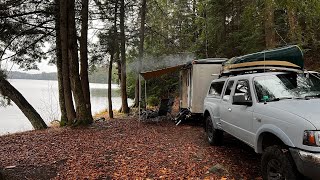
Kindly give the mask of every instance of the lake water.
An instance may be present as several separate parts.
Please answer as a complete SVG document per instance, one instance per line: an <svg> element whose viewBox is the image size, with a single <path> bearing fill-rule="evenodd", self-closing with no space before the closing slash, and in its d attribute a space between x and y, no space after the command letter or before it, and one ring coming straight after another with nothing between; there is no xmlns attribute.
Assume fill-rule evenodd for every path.
<svg viewBox="0 0 320 180"><path fill-rule="evenodd" d="M52 120L56 120L60 118L60 113L58 97L58 85L57 81L36 80L9 79L10 83L18 90L37 111L48 125ZM12 106L0 107L0 135L17 132L32 130L32 126L28 120L16 105L12 102ZM93 114L100 112L108 108L107 97L107 84L100 84L90 83L92 111ZM113 109L119 109L121 106L121 99L118 92L119 86L113 83L112 88L112 94ZM132 103L132 100L128 99L129 104Z"/></svg>

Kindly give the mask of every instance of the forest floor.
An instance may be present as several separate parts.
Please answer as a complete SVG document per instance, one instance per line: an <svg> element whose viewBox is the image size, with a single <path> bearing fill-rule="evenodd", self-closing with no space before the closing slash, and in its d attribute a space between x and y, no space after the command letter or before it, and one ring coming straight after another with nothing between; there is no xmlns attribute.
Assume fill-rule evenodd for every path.
<svg viewBox="0 0 320 180"><path fill-rule="evenodd" d="M226 135L224 145L215 147L207 143L203 127L192 123L185 123L177 126L172 122L166 121L155 123L143 123L132 117L129 117L97 122L86 128L50 128L46 130L25 132L10 135L0 136L0 169L3 179L74 179L131 179L135 178L152 179L183 179L187 178L202 179L260 179L260 157L251 148L240 141Z"/></svg>

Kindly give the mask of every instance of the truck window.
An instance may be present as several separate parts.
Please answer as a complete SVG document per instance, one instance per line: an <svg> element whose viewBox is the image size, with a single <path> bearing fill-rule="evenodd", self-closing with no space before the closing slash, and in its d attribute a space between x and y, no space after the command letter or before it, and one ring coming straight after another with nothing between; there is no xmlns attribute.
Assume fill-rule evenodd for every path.
<svg viewBox="0 0 320 180"><path fill-rule="evenodd" d="M221 81L217 82L213 82L210 87L209 91L209 95L219 97L221 96L222 90L225 82L224 81Z"/></svg>
<svg viewBox="0 0 320 180"><path fill-rule="evenodd" d="M271 101L275 101L283 99L298 98L318 97L320 93L320 79L315 76L310 76L308 77L303 74L289 73L287 74L269 75L257 77L254 78L254 85L257 97L259 102Z"/></svg>
<svg viewBox="0 0 320 180"><path fill-rule="evenodd" d="M232 80L228 82L226 89L224 94L223 99L224 100L228 101L230 98L231 91L234 83L234 81Z"/></svg>
<svg viewBox="0 0 320 180"><path fill-rule="evenodd" d="M250 90L249 88L249 84L247 80L239 80L237 83L236 89L235 90L235 94L234 94L235 96L239 95L243 95L245 96L245 100L251 100Z"/></svg>

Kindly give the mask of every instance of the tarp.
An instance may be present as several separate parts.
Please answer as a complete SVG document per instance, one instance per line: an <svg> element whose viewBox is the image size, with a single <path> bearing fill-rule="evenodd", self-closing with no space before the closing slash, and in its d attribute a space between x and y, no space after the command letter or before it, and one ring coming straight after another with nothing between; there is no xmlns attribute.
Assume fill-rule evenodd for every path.
<svg viewBox="0 0 320 180"><path fill-rule="evenodd" d="M185 66L185 64L181 64L183 65L178 65L174 66L161 69L154 70L152 71L142 72L140 73L146 81L147 80L153 78L158 77L165 74L174 72L181 69L181 68Z"/></svg>
<svg viewBox="0 0 320 180"><path fill-rule="evenodd" d="M244 63L260 61L267 61L267 60L276 62L277 61L286 61L296 65L303 69L304 66L303 53L300 48L296 45L291 45L293 46L290 46L274 49L264 51L246 55L240 57L236 57L232 58L225 63L225 69L230 69L235 68L237 67L232 67L231 65Z"/></svg>

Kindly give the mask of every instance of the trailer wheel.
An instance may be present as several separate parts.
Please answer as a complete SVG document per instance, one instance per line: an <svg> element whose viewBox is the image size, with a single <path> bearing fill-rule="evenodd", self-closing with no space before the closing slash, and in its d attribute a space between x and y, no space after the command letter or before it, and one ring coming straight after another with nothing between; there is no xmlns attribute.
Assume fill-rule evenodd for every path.
<svg viewBox="0 0 320 180"><path fill-rule="evenodd" d="M206 132L208 141L210 145L221 145L223 140L223 131L219 130L214 128L212 120L210 116L207 116L206 119Z"/></svg>

